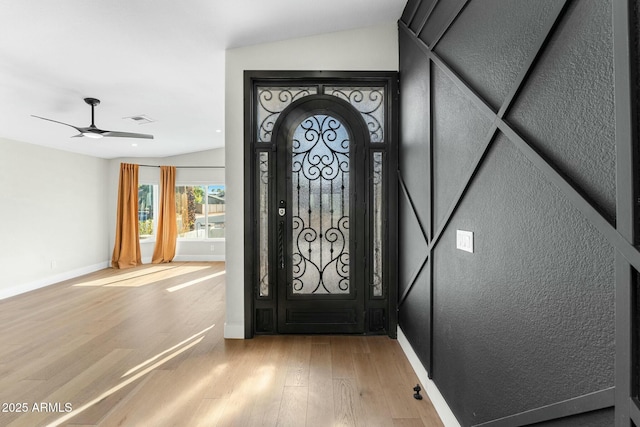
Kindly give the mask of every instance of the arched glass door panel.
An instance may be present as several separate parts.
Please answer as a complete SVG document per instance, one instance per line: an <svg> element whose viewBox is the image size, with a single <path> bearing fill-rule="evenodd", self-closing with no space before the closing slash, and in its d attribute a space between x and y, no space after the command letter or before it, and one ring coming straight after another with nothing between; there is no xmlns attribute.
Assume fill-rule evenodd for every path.
<svg viewBox="0 0 640 427"><path fill-rule="evenodd" d="M302 121L293 133L291 155L292 217L292 293L297 294L348 294L350 289L350 253L349 244L350 204L350 141L346 128L337 118L327 115L314 115Z"/></svg>

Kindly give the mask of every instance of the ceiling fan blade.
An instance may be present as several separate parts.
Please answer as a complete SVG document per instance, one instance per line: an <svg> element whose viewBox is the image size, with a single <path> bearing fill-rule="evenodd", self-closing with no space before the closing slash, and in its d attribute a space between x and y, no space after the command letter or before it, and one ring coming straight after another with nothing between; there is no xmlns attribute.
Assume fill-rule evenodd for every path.
<svg viewBox="0 0 640 427"><path fill-rule="evenodd" d="M101 136L108 137L116 137L133 138L154 139L154 136L149 134L133 133L129 132L109 131L104 131Z"/></svg>
<svg viewBox="0 0 640 427"><path fill-rule="evenodd" d="M31 116L37 118L44 120L49 121L56 123L65 125L73 128L79 131L80 132L82 132L81 129L73 125L58 121L42 117L34 115Z"/></svg>
<svg viewBox="0 0 640 427"><path fill-rule="evenodd" d="M41 119L71 127L77 130L79 134L72 137L87 137L92 138L111 137L134 138L153 139L155 136L148 134L134 133L130 132L110 131L100 129L95 126L94 121L94 107L100 103L99 99L91 98L85 98L84 101L91 106L91 125L87 127L79 127L66 123L34 115L31 116Z"/></svg>

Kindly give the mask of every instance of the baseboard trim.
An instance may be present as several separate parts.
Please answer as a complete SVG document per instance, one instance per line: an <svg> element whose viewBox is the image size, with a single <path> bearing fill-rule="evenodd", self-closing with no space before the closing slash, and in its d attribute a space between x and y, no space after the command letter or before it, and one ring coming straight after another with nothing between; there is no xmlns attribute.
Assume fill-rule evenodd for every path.
<svg viewBox="0 0 640 427"><path fill-rule="evenodd" d="M460 427L460 424L453 413L435 384L429 377L427 371L422 364L400 327L397 328L397 339L402 349L409 361L420 381L425 391L441 419L443 423L446 427Z"/></svg>
<svg viewBox="0 0 640 427"><path fill-rule="evenodd" d="M38 280L32 282L26 283L6 289L0 289L0 300L8 298L49 286L67 280L107 268L110 266L110 261L104 261L104 262L61 273Z"/></svg>
<svg viewBox="0 0 640 427"><path fill-rule="evenodd" d="M174 257L173 261L180 262L190 262L188 261L197 262L221 261L225 261L225 255L178 255Z"/></svg>
<svg viewBox="0 0 640 427"><path fill-rule="evenodd" d="M244 324L232 324L225 322L224 327L224 339L245 339L245 335Z"/></svg>
<svg viewBox="0 0 640 427"><path fill-rule="evenodd" d="M225 262L225 255L177 255L171 260L174 262ZM152 257L141 257L142 264L152 264Z"/></svg>

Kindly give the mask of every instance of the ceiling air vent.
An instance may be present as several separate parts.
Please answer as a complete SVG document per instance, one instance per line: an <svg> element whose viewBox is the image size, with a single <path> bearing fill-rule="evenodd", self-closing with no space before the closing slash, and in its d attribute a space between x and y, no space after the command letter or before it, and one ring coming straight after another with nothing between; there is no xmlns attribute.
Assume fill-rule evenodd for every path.
<svg viewBox="0 0 640 427"><path fill-rule="evenodd" d="M136 116L126 117L123 119L128 120L129 120L138 124L146 124L150 123L155 122L155 120L147 116L143 115L138 115Z"/></svg>

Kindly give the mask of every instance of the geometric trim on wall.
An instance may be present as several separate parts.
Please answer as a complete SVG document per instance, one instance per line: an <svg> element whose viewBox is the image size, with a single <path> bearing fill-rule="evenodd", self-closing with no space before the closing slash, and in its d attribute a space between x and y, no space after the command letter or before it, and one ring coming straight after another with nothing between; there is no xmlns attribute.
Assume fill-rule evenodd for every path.
<svg viewBox="0 0 640 427"><path fill-rule="evenodd" d="M410 279L406 285L402 294L398 296L398 302L397 306L399 310L411 291L428 260L431 251L427 250L418 265L418 268L413 272ZM422 237L429 248L430 244L425 227L420 220L416 210L416 208L404 181L399 173L398 177L401 193L405 198L411 209L411 213L418 224L422 234Z"/></svg>
<svg viewBox="0 0 640 427"><path fill-rule="evenodd" d="M570 399L523 412L483 423L474 425L473 427L504 427L523 426L532 424L545 422L612 407L614 406L614 387L605 389Z"/></svg>
<svg viewBox="0 0 640 427"><path fill-rule="evenodd" d="M634 373L631 364L631 323L632 285L630 277L631 266L640 272L640 253L634 245L633 214L635 203L633 195L633 167L632 163L633 145L631 109L631 83L629 57L629 25L628 20L631 7L628 0L613 0L614 40L616 143L618 176L616 185L617 217L614 226L583 192L548 159L509 124L504 119L536 65L568 8L569 0L561 1L551 16L555 16L536 42L533 55L527 60L510 91L498 111L494 111L485 100L434 51L436 45L468 4L468 0L461 3L459 9L435 38L429 47L419 36L438 0L434 3L415 31L409 27L421 2L416 2L407 22L398 21L399 27L420 50L429 61L443 71L492 123L491 129L485 137L463 185L459 189L438 229L434 230L430 242L425 225L420 224L422 233L430 248L420 267L412 276L399 300L399 308L408 295L446 228L463 200L497 135L501 133L552 183L563 193L566 198L601 234L616 251L616 386L578 397L478 425L484 427L520 425L524 422L540 422L614 406L616 407L616 425L622 425L632 419L640 426L640 408L637 401L629 395L631 377ZM399 173L399 185L417 218L417 214L409 192ZM432 311L435 301L431 297ZM430 376L432 367L427 367Z"/></svg>

